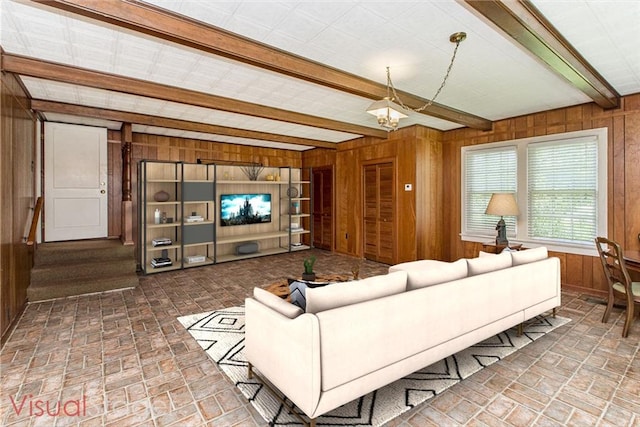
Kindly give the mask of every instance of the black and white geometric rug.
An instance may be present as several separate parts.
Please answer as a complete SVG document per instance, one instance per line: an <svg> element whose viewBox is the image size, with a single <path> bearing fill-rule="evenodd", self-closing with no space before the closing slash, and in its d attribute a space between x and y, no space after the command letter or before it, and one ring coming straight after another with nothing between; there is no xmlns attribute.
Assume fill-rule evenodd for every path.
<svg viewBox="0 0 640 427"><path fill-rule="evenodd" d="M518 337L515 329L508 330L451 356L384 387L340 407L318 418L317 425L344 426L379 426L438 394L476 372L496 362L571 320L560 317L538 317L526 327L522 336ZM205 313L177 318L208 354L230 378L270 425L288 426L301 425L300 421L294 416L257 379L247 379L247 364L243 356L244 340L244 307L234 307Z"/></svg>

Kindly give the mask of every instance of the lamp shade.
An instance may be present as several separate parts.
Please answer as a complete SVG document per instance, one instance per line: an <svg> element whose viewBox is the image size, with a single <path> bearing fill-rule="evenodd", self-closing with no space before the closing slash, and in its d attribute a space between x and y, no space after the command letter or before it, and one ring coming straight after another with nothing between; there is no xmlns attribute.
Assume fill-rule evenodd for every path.
<svg viewBox="0 0 640 427"><path fill-rule="evenodd" d="M393 121L398 122L400 118L405 118L408 116L401 112L402 107L387 98L383 98L385 99L373 102L368 108L366 112L373 115L380 119L381 118L389 118Z"/></svg>
<svg viewBox="0 0 640 427"><path fill-rule="evenodd" d="M489 202L486 209L485 214L489 215L508 216L515 216L519 215L519 210L513 193L493 193Z"/></svg>

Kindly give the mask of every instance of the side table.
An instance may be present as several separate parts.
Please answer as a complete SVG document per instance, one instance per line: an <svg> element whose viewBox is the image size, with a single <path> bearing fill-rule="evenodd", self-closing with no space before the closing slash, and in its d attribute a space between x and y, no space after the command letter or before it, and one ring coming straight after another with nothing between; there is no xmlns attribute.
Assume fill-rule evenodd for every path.
<svg viewBox="0 0 640 427"><path fill-rule="evenodd" d="M522 245L523 244L514 244L506 245L500 244L500 245L493 243L483 243L483 247L482 249L484 252L496 254L500 253L507 247L508 247L512 250L518 251L523 250Z"/></svg>

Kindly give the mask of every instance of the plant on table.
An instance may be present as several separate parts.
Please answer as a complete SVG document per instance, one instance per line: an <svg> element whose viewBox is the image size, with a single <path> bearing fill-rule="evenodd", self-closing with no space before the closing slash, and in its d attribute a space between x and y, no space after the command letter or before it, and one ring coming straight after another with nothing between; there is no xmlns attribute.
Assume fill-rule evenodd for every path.
<svg viewBox="0 0 640 427"><path fill-rule="evenodd" d="M303 279L306 280L315 280L315 274L313 270L314 265L316 261L316 258L313 254L309 257L304 259L304 268Z"/></svg>

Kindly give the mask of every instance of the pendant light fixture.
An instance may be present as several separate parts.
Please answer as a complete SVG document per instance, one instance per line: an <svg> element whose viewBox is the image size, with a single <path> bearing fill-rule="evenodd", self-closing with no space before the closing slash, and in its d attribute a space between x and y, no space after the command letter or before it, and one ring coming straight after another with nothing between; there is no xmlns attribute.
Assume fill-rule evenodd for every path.
<svg viewBox="0 0 640 427"><path fill-rule="evenodd" d="M372 103L367 109L367 113L374 115L380 125L388 131L396 130L399 124L400 119L408 117L404 112L412 111L421 112L431 106L444 87L450 74L453 65L455 60L459 45L468 36L463 32L456 32L450 36L450 42L455 43L455 46L451 60L441 84L433 97L424 105L415 109L410 108L404 104L398 95L391 79L390 71L390 67L386 67L387 79L387 96L380 100Z"/></svg>

